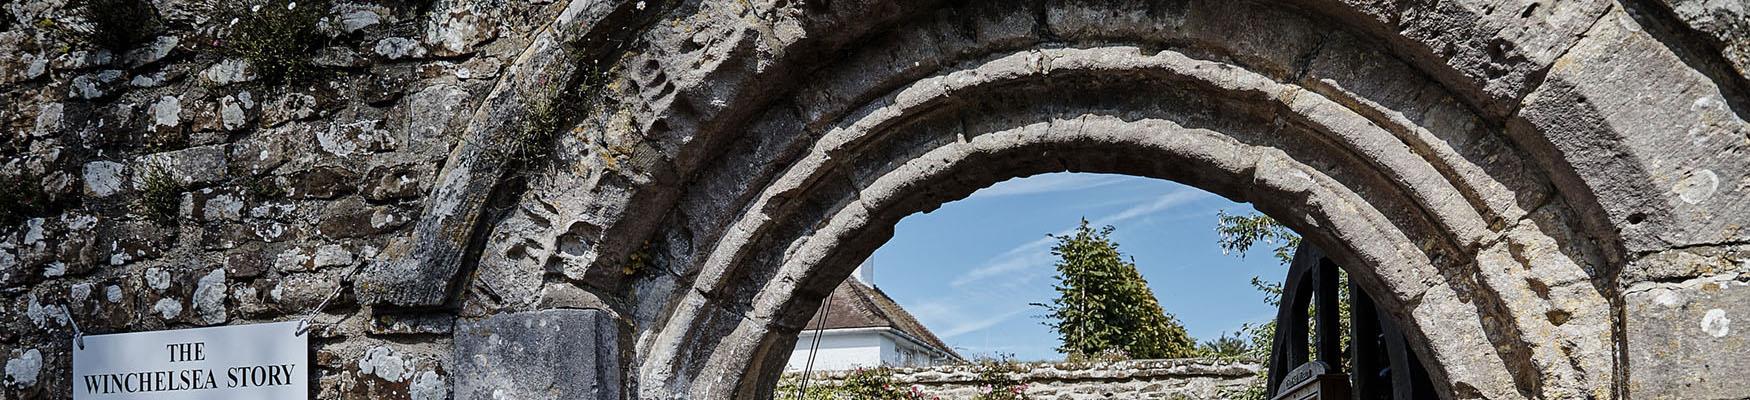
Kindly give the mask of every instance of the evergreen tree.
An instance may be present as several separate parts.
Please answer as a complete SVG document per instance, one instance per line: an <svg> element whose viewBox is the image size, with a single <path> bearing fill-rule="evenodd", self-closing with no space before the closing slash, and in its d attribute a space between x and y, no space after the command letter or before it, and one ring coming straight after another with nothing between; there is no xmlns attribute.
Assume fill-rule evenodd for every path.
<svg viewBox="0 0 1750 400"><path fill-rule="evenodd" d="M1176 318L1164 312L1153 293L1139 273L1133 261L1126 260L1110 237L1115 228L1108 226L1095 230L1084 218L1076 231L1068 235L1052 237L1058 240L1051 252L1059 258L1056 266L1058 283L1053 287L1059 294L1049 305L1040 305L1049 310L1047 325L1059 334L1061 345L1058 350L1076 357L1120 351L1133 358L1175 358L1196 356L1196 345Z"/></svg>

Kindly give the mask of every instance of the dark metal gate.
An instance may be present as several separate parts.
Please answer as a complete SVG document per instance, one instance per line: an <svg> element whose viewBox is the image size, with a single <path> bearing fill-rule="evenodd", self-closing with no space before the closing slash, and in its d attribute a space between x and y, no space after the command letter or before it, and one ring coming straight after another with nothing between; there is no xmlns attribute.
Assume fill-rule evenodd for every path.
<svg viewBox="0 0 1750 400"><path fill-rule="evenodd" d="M1403 333L1389 315L1377 310L1371 298L1358 286L1350 284L1350 330L1344 333L1340 328L1340 312L1339 267L1316 248L1304 243L1297 248L1284 283L1269 366L1268 386L1271 399L1340 399L1383 400L1436 399L1425 369L1410 349ZM1343 348L1342 338L1346 335L1350 340L1347 350ZM1315 333L1309 327L1309 323L1317 328Z"/></svg>

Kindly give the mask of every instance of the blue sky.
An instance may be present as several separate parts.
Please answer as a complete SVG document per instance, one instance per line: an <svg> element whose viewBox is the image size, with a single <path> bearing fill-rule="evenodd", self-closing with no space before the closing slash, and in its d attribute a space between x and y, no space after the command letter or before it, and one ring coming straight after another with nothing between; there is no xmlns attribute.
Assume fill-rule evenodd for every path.
<svg viewBox="0 0 1750 400"><path fill-rule="evenodd" d="M1267 321L1274 313L1248 281L1255 275L1278 281L1285 271L1264 248L1254 249L1243 258L1223 254L1217 244L1216 222L1219 209L1235 214L1252 212L1252 208L1195 188L1164 180L1107 174L1057 173L1007 180L929 213L909 215L897 225L894 237L874 254L875 283L963 355L1012 354L1023 360L1060 358L1055 335L1042 325L1044 310L1028 303L1046 303L1054 296L1052 240L1045 235L1072 230L1083 216L1098 225L1113 224L1121 252L1133 257L1161 303L1200 341L1238 330L1242 323Z"/></svg>

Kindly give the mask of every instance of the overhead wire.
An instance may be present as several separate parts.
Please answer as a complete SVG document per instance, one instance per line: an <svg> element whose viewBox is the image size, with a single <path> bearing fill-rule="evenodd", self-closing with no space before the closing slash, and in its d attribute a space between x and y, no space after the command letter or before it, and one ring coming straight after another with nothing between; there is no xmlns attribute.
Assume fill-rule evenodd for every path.
<svg viewBox="0 0 1750 400"><path fill-rule="evenodd" d="M806 392L817 354L826 322L830 313L833 297L829 294L819 313L820 317L820 321L816 324L815 332L813 336L804 370L798 390L796 398L800 400L806 400Z"/></svg>

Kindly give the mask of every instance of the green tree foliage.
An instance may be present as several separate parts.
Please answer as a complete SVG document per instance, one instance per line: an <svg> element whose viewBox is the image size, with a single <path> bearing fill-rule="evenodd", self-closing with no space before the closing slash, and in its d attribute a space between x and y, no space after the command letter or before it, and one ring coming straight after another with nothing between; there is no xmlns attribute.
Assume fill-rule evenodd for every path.
<svg viewBox="0 0 1750 400"><path fill-rule="evenodd" d="M1218 244L1224 253L1242 258L1255 245L1261 243L1273 245L1273 255L1281 265L1286 266L1291 263L1294 249L1300 244L1300 237L1292 231L1270 217L1261 214L1231 215L1224 211L1218 212L1217 231L1219 235ZM1245 348L1239 351L1243 358L1261 361L1268 360L1276 330L1275 320L1258 323L1249 323L1242 325L1241 330L1247 336ZM1273 307L1279 307L1283 291L1282 283L1253 276L1250 284L1264 294L1266 303ZM1227 394L1228 397L1244 400L1263 400L1269 390L1261 379L1243 391ZM1267 368L1260 371L1260 377L1269 374Z"/></svg>
<svg viewBox="0 0 1750 400"><path fill-rule="evenodd" d="M1224 332L1220 337L1202 342L1199 346L1199 351L1203 356L1224 359L1231 359L1246 358L1252 345L1244 334L1240 332L1236 332L1231 335Z"/></svg>
<svg viewBox="0 0 1750 400"><path fill-rule="evenodd" d="M1272 246L1272 254L1282 266L1286 266L1292 261L1293 253L1301 241L1300 236L1272 218L1261 214L1231 215L1223 211L1218 212L1218 244L1225 254L1243 258L1254 245L1263 244ZM1266 360L1270 352L1275 330L1274 320L1261 323L1250 323L1243 325L1241 329L1248 338L1249 344L1242 352L1247 359ZM1279 307L1283 290L1281 283L1254 276L1249 283L1265 295L1265 300L1271 307Z"/></svg>
<svg viewBox="0 0 1750 400"><path fill-rule="evenodd" d="M1084 219L1074 233L1053 237L1058 240L1051 252L1058 257L1055 289L1059 295L1049 305L1039 304L1049 310L1047 325L1060 335L1061 346L1057 349L1073 356L1118 350L1136 358L1175 358L1196 356L1196 346L1181 324L1163 310L1133 262L1125 259L1110 236L1115 228L1108 226L1096 230Z"/></svg>
<svg viewBox="0 0 1750 400"><path fill-rule="evenodd" d="M1269 217L1261 214L1237 215L1229 215L1224 210L1218 212L1218 223L1217 230L1220 236L1218 242L1224 253L1244 258L1246 252L1256 244L1261 243L1273 245L1273 254L1282 265L1288 265L1292 260L1294 250L1301 242L1300 236L1280 223Z"/></svg>
<svg viewBox="0 0 1750 400"><path fill-rule="evenodd" d="M1292 262L1293 253L1302 241L1300 236L1270 217L1255 213L1247 215L1230 215L1224 212L1218 212L1218 243L1224 253L1241 257L1254 246L1261 243L1273 245L1273 256L1285 267ZM1276 329L1274 320L1256 324L1245 324L1241 329L1249 338L1249 343L1243 351L1247 359L1266 360L1269 356ZM1348 299L1351 295L1346 273L1339 269L1338 283L1339 287L1339 332L1348 332L1350 311ZM1283 293L1283 284L1254 276L1251 283L1256 289L1265 294L1265 302L1274 307L1280 307ZM1241 399L1261 399L1265 390L1259 385L1234 396ZM1341 345L1347 349L1349 338L1345 334ZM1334 364L1343 364L1345 360L1325 360ZM1316 316L1316 310L1309 310L1309 316ZM1308 353L1316 356L1316 350Z"/></svg>

